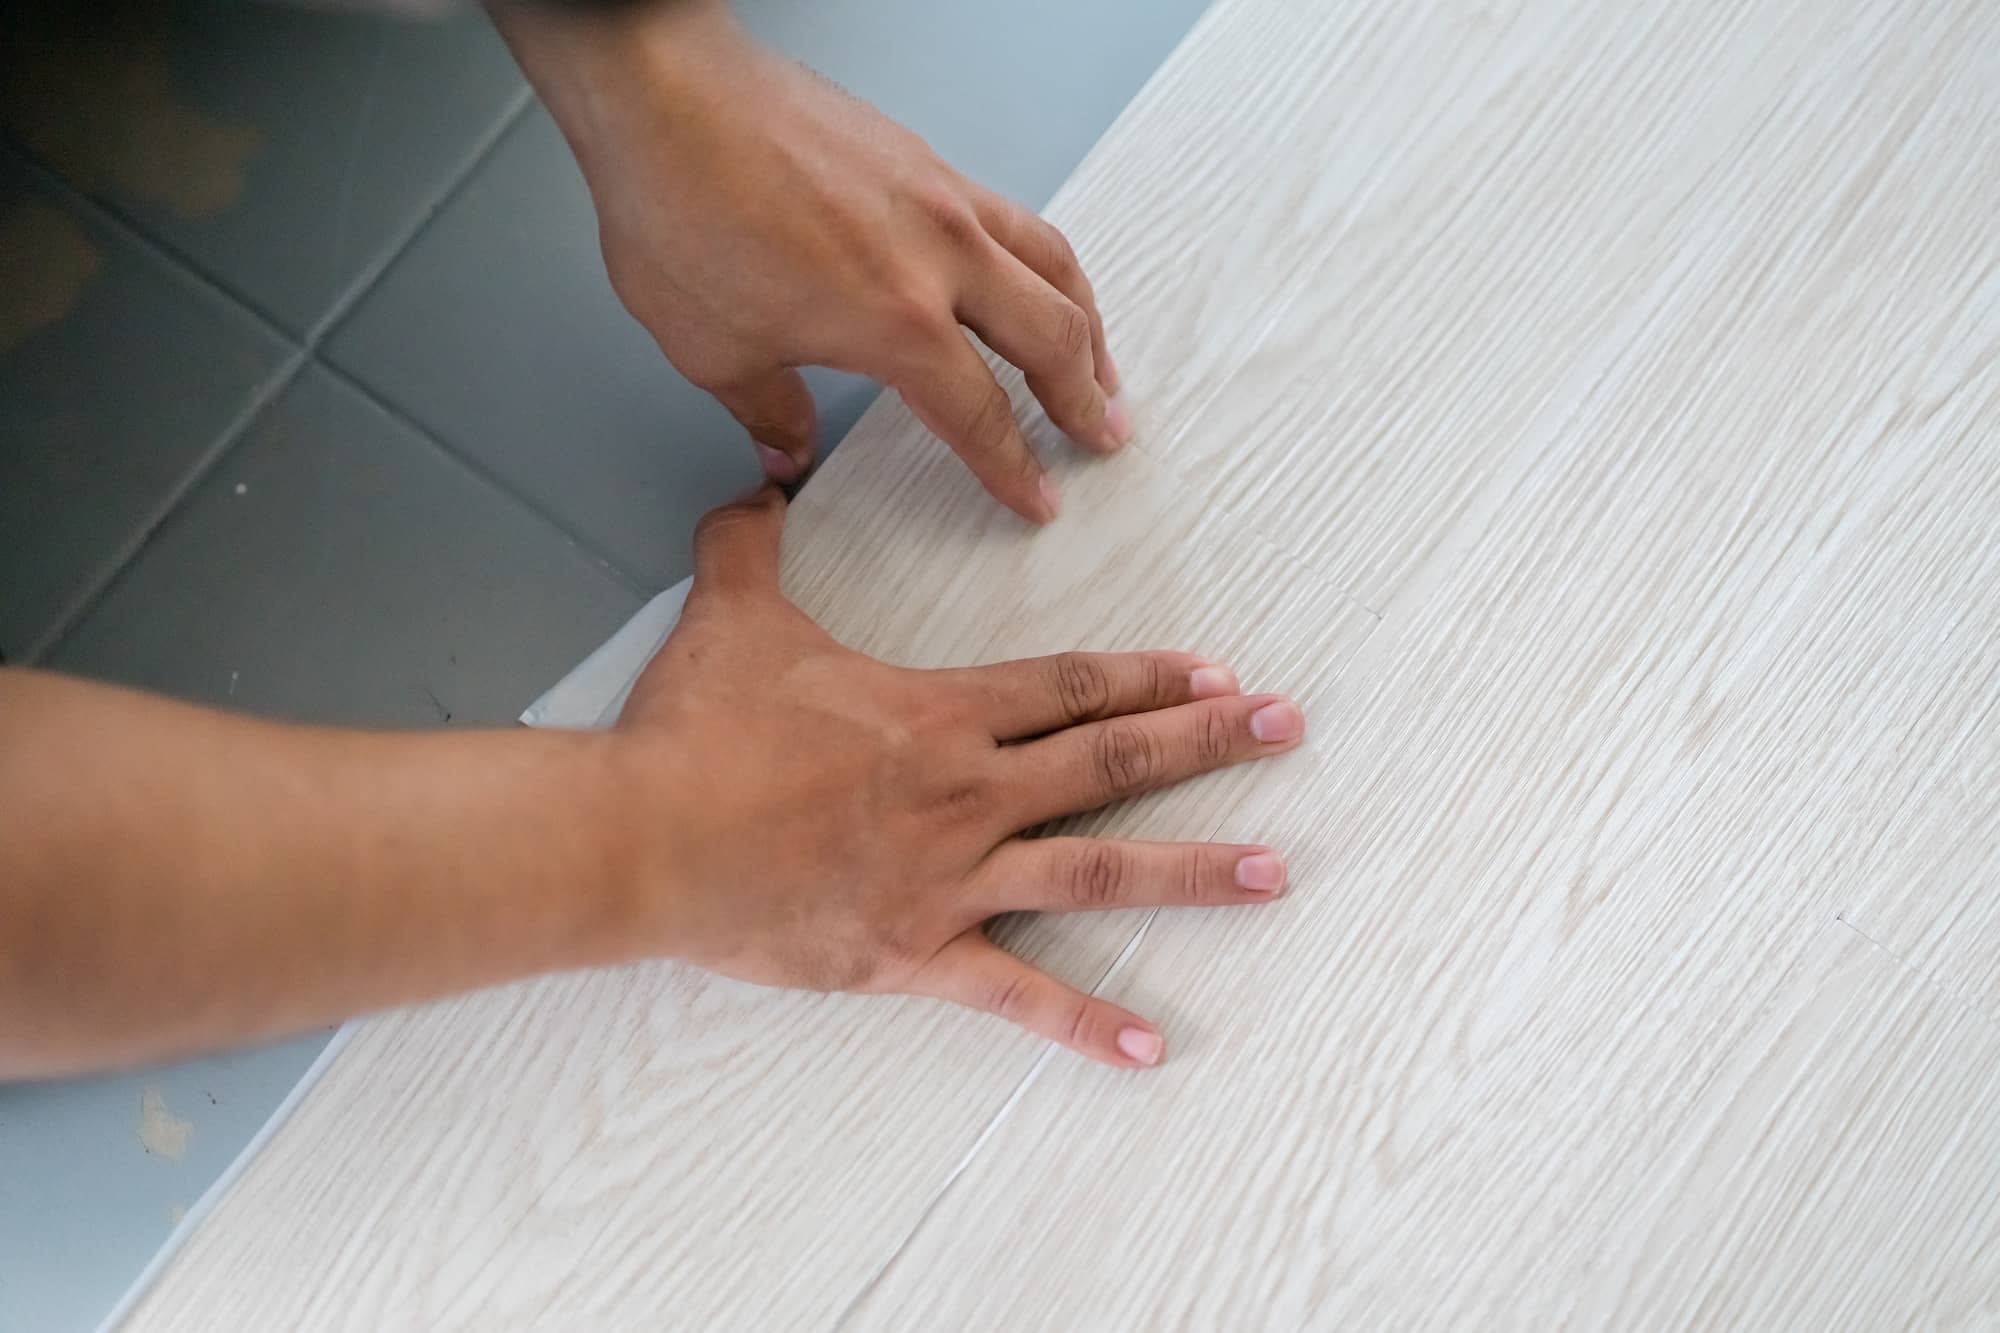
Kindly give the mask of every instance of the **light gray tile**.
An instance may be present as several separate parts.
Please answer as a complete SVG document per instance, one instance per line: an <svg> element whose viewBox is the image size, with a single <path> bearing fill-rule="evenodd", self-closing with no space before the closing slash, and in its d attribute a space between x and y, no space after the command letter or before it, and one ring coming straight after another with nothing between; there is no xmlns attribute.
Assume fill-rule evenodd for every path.
<svg viewBox="0 0 2000 1333"><path fill-rule="evenodd" d="M107 5L95 0L32 0L12 8L1 63L0 124L74 184L117 209L299 336L367 266L380 261L525 87L503 46L477 9L440 21L415 21L294 4L212 0Z"/></svg>
<svg viewBox="0 0 2000 1333"><path fill-rule="evenodd" d="M1209 0L1018 0L1012 3L942 4L930 0L738 0L737 9L747 26L771 45L807 63L925 137L944 158L989 187L1040 209L1206 8Z"/></svg>
<svg viewBox="0 0 2000 1333"><path fill-rule="evenodd" d="M755 485L760 474L741 431L721 408L674 373L646 332L624 312L605 278L590 202L577 169L553 124L538 107L528 114L327 344L327 355L422 424L530 495L637 575L664 584L685 575L691 528L700 514Z"/></svg>
<svg viewBox="0 0 2000 1333"><path fill-rule="evenodd" d="M755 483L758 474L741 431L728 415L666 366L650 338L621 308L604 277L590 201L560 135L537 108L514 130L331 339L331 358L458 448L480 460L638 576L664 585L688 573L687 542L698 515ZM1062 181L1199 12L1198 0L1110 0L1084 7L1043 0L1011 5L934 5L922 0L759 0L743 7L753 28L922 132L967 173L1038 206ZM820 373L811 378L821 405L823 446L843 435L874 392L863 380Z"/></svg>
<svg viewBox="0 0 2000 1333"><path fill-rule="evenodd" d="M324 1046L331 1028L292 1040L165 1066L106 1076L0 1089L0 1278L0 1329L60 1333L83 1333L97 1327L172 1230L181 1212L192 1206L256 1133ZM150 1151L137 1133L150 1090L158 1115L188 1122L189 1132L179 1157Z"/></svg>
<svg viewBox="0 0 2000 1333"><path fill-rule="evenodd" d="M280 339L212 289L69 205L20 160L0 149L0 655L21 661L90 588L111 572L288 352Z"/></svg>
<svg viewBox="0 0 2000 1333"><path fill-rule="evenodd" d="M641 601L551 528L333 376L311 367L268 409L65 643L54 666L265 714L318 721L377 725L504 724L635 611Z"/></svg>

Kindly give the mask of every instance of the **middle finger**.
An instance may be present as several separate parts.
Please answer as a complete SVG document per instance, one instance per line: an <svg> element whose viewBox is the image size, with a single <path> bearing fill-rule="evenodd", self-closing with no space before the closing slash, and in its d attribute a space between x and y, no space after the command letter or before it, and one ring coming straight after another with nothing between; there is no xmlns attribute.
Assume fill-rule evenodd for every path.
<svg viewBox="0 0 2000 1333"><path fill-rule="evenodd" d="M1013 775L1015 827L1023 828L1173 784L1202 773L1281 753L1296 746L1304 734L1304 718L1297 705L1281 696L1266 694L1215 698L1074 727L1043 738L1004 748L1000 753Z"/></svg>

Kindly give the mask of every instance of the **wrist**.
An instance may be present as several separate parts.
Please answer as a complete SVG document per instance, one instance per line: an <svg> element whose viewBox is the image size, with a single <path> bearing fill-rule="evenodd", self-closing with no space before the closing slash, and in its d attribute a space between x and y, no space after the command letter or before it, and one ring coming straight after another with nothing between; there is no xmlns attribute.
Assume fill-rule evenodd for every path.
<svg viewBox="0 0 2000 1333"><path fill-rule="evenodd" d="M577 800L592 843L591 857L599 868L593 963L614 964L683 956L694 923L689 912L687 828L700 812L699 784L683 768L684 757L671 748L616 729L588 736L601 744L592 751L590 774L578 786Z"/></svg>
<svg viewBox="0 0 2000 1333"><path fill-rule="evenodd" d="M658 133L660 110L691 110L705 88L728 82L724 72L754 45L725 0L650 0L604 9L572 9L534 0L489 0L489 13L516 60L589 174L597 144L616 141L639 122L650 138Z"/></svg>

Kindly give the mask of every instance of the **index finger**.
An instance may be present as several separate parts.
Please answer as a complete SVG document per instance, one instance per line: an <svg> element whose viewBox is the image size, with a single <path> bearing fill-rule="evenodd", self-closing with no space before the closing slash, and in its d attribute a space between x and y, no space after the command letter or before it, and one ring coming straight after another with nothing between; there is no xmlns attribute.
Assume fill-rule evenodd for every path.
<svg viewBox="0 0 2000 1333"><path fill-rule="evenodd" d="M1040 462L1020 432L1010 400L964 334L955 330L937 341L934 355L913 376L897 384L900 395L922 423L947 443L995 498L1032 523L1047 523L1056 516L1060 501Z"/></svg>

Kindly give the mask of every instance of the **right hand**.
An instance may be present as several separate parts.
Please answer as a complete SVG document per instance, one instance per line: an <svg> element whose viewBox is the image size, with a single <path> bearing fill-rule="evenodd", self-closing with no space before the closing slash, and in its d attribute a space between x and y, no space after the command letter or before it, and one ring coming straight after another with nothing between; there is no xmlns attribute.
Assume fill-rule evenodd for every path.
<svg viewBox="0 0 2000 1333"><path fill-rule="evenodd" d="M813 460L814 404L796 367L816 365L864 374L896 390L923 424L948 444L995 497L1034 523L1054 518L1059 499L1017 424L1010 402L967 336L968 329L1017 367L1054 424L1088 451L1114 453L1132 437L1092 289L1063 235L1031 212L963 177L911 132L804 67L758 46L720 0L642 3L581 12L540 4L496 5L495 16L574 149L595 200L607 273L620 298L687 380L710 392L745 426L773 480L792 483Z"/></svg>
<svg viewBox="0 0 2000 1333"><path fill-rule="evenodd" d="M1269 903L1284 887L1284 864L1266 846L1021 836L1037 824L1297 746L1305 723L1296 705L1274 694L1241 695L1229 670L1185 653L1070 654L947 671L894 668L841 646L783 597L777 584L784 501L769 486L749 501L711 512L696 533L696 576L681 621L636 684L611 740L622 777L639 930L660 951L730 976L772 986L927 995L987 1011L1100 1061L1129 1068L1157 1063L1164 1049L1156 1028L1127 1010L1073 988L997 947L982 924L1003 911Z"/></svg>

